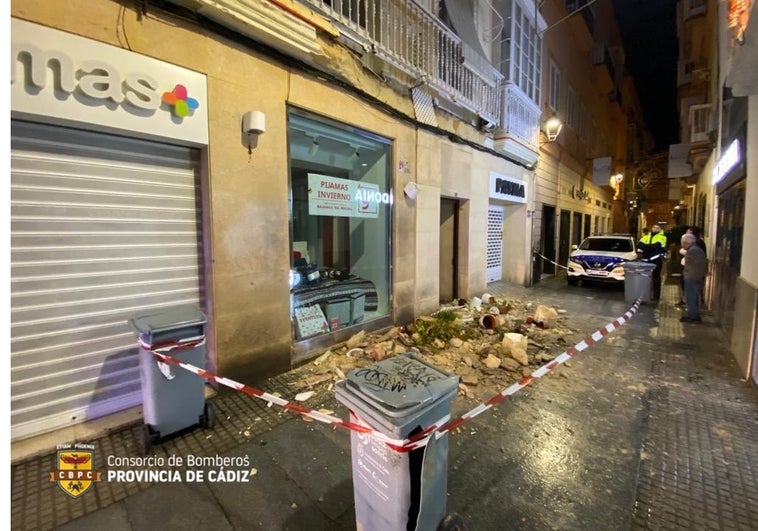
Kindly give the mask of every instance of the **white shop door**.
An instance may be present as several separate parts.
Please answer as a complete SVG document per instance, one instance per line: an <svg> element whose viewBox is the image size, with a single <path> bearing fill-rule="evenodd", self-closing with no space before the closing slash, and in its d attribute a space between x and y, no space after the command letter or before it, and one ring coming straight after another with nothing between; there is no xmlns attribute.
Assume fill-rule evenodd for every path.
<svg viewBox="0 0 758 531"><path fill-rule="evenodd" d="M198 152L189 148L46 125L11 121L11 418L12 440L25 438L138 405L142 400L135 338L126 321L137 313L181 303L201 304L201 245L198 184Z"/></svg>

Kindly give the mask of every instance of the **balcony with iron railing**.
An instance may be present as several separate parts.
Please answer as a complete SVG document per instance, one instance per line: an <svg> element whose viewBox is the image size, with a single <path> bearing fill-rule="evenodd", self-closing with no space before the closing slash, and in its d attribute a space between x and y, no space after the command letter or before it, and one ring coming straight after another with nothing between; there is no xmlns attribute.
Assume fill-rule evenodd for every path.
<svg viewBox="0 0 758 531"><path fill-rule="evenodd" d="M712 152L715 140L715 131L717 127L716 121L716 117L711 104L698 104L689 106L688 126L689 124L689 146L688 161L692 168L693 174L697 175L701 172Z"/></svg>
<svg viewBox="0 0 758 531"><path fill-rule="evenodd" d="M527 164L532 165L537 160L539 151L539 137L541 113L539 106L532 101L518 86L511 82L506 82L503 92L503 109L501 126L495 136L495 149L507 152Z"/></svg>
<svg viewBox="0 0 758 531"><path fill-rule="evenodd" d="M433 14L412 0L299 0L327 16L344 31L365 44L365 49L387 63L434 89L437 93L476 114L493 125L500 124L503 75L448 28Z"/></svg>

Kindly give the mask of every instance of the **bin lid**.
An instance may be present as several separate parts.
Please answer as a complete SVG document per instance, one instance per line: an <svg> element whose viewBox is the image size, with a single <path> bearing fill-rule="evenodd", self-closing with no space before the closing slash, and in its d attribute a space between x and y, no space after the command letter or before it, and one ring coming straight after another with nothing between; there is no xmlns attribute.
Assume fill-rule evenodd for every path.
<svg viewBox="0 0 758 531"><path fill-rule="evenodd" d="M129 320L130 324L134 330L142 334L153 334L192 326L203 325L206 323L206 317L198 307L193 305L181 305L148 311Z"/></svg>
<svg viewBox="0 0 758 531"><path fill-rule="evenodd" d="M420 359L414 354L409 352L386 359L367 368L355 369L348 374L345 388L369 402L386 414L393 417L404 416L426 405L430 405L439 399L457 391L458 376L452 375L433 366Z"/></svg>
<svg viewBox="0 0 758 531"><path fill-rule="evenodd" d="M656 264L648 262L640 261L626 261L628 262L623 262L622 266L625 271L645 271L652 270L656 268Z"/></svg>

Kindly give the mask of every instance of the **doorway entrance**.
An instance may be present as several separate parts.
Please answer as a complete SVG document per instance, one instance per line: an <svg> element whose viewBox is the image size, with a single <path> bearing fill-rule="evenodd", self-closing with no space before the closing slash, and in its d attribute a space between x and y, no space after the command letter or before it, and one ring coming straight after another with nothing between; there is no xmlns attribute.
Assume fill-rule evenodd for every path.
<svg viewBox="0 0 758 531"><path fill-rule="evenodd" d="M555 207L550 205L543 205L542 216L540 253L551 260L555 260L555 237L556 233L555 229L556 213ZM555 265L539 257L534 262L539 265L538 271L533 281L538 282L542 273L551 274L555 274Z"/></svg>
<svg viewBox="0 0 758 531"><path fill-rule="evenodd" d="M457 289L458 251L459 202L451 199L442 198L440 210L440 233L439 240L440 244L439 255L439 299L441 303L451 301L456 297Z"/></svg>
<svg viewBox="0 0 758 531"><path fill-rule="evenodd" d="M559 263L563 265L567 264L569 255L571 236L571 212L567 210L561 210L560 215L559 242Z"/></svg>

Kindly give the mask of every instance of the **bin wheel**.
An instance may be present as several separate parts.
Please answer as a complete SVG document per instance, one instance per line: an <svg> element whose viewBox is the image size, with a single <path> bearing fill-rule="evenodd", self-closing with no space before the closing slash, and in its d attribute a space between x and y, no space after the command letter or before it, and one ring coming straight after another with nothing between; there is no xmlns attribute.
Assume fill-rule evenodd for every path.
<svg viewBox="0 0 758 531"><path fill-rule="evenodd" d="M446 516L443 520L438 527L438 531L467 531L462 517L457 514L453 513Z"/></svg>
<svg viewBox="0 0 758 531"><path fill-rule="evenodd" d="M200 425L204 428L208 429L212 429L215 425L216 414L215 413L215 408L212 403L206 402L204 406L204 410L203 413L200 417Z"/></svg>
<svg viewBox="0 0 758 531"><path fill-rule="evenodd" d="M143 424L141 431L141 443L142 447L143 455L147 455L151 453L153 443L159 438L159 434L153 431L151 427L147 424Z"/></svg>

